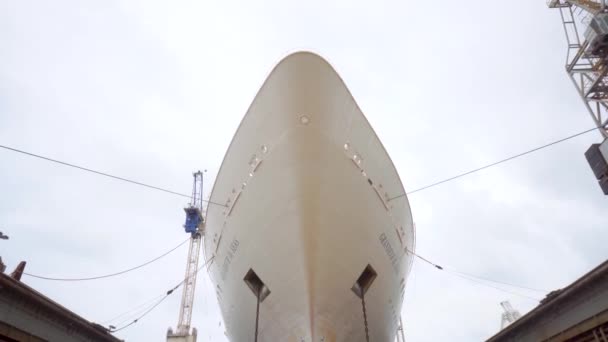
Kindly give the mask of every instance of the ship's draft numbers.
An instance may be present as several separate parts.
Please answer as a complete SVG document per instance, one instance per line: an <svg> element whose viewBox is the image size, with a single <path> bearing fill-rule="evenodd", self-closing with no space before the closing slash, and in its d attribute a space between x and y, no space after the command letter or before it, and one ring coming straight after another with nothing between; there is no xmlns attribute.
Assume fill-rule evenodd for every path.
<svg viewBox="0 0 608 342"><path fill-rule="evenodd" d="M221 279L224 281L229 270L231 263L237 252L240 244L239 240L235 238L230 244L228 248L227 254L224 258L221 270Z"/></svg>

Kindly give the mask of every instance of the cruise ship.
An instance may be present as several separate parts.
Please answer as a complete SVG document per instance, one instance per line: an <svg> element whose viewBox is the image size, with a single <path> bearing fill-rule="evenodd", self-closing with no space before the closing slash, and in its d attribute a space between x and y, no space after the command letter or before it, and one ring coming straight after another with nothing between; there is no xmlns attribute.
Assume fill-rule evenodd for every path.
<svg viewBox="0 0 608 342"><path fill-rule="evenodd" d="M226 335L231 342L320 342L353 341L393 342L398 329L407 277L411 267L415 242L415 233L409 204L403 186L391 159L339 75L326 60L311 52L297 52L286 57L273 69L257 94L236 132L225 156L209 200L223 205L209 205L206 218L204 249L208 269L223 317Z"/></svg>

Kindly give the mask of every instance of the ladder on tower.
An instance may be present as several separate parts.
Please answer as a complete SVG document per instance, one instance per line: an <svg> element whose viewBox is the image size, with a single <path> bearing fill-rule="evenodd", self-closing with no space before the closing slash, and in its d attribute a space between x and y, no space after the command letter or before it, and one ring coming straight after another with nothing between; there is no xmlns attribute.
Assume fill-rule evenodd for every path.
<svg viewBox="0 0 608 342"><path fill-rule="evenodd" d="M197 232L191 237L186 271L184 279L185 279L180 310L177 329L177 334L184 335L190 334L190 328L197 276L196 275L198 267L199 254L202 239L200 233Z"/></svg>

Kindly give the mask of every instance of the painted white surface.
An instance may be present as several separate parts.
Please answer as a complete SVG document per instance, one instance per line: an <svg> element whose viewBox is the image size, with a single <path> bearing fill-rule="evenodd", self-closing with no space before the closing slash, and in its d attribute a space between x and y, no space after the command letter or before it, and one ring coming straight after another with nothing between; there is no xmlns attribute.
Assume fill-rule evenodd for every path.
<svg viewBox="0 0 608 342"><path fill-rule="evenodd" d="M403 288L412 261L405 249L414 249L414 232L409 205L405 196L388 203L387 199L404 193L402 183L387 153L340 78L325 60L311 53L296 53L285 58L272 72L254 100L234 137L223 162L211 196L213 202L226 203L227 207L209 205L204 250L207 259L214 258L210 270L230 341L252 341L254 337L257 300L242 278L251 267L272 291L260 306L260 341L365 341L365 332L361 301L350 289L369 263L379 273L366 295L370 341L393 341L401 308Z"/></svg>

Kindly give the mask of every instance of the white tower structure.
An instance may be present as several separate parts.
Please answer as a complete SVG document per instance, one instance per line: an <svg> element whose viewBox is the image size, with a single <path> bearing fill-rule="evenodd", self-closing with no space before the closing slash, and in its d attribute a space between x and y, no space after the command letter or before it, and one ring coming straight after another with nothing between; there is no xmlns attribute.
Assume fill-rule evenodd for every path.
<svg viewBox="0 0 608 342"><path fill-rule="evenodd" d="M502 315L501 322L501 330L521 317L521 314L516 310L512 307L509 301L504 301L499 304L503 307L504 311Z"/></svg>

